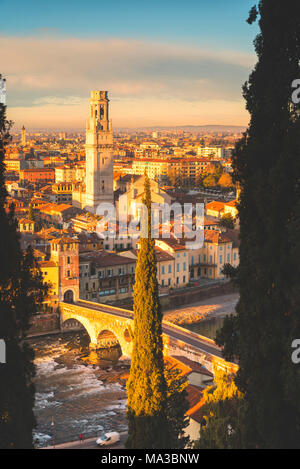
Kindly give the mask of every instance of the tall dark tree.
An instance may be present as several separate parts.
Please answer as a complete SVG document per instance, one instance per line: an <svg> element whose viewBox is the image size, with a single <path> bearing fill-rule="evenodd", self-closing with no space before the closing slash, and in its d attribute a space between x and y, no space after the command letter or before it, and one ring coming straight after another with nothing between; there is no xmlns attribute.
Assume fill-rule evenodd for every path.
<svg viewBox="0 0 300 469"><path fill-rule="evenodd" d="M21 252L13 210L7 214L4 207L7 194L4 183L4 163L5 148L10 139L9 132L11 124L6 118L6 107L0 103L0 241L0 338L5 340L6 348L6 363L0 363L0 448L31 448L33 444L33 430L35 423L33 411L34 401L34 387L32 381L34 375L33 352L24 339L29 326L30 317L36 310L38 306L43 300L47 292L47 286L43 284L42 276L35 262L32 250L29 248L25 254Z"/></svg>
<svg viewBox="0 0 300 469"><path fill-rule="evenodd" d="M235 149L234 160L235 180L239 182L242 188L239 206L240 230L240 265L235 276L239 286L240 298L237 308L237 316L227 320L218 338L218 343L224 346L226 359L238 358L240 368L236 381L239 388L244 394L247 408L245 421L244 446L256 448L283 448L300 446L300 369L291 360L291 345L293 340L300 337L300 184L300 129L299 106L292 102L292 82L300 76L300 0L262 0L250 11L249 24L259 18L260 33L254 42L259 61L244 88L244 94L251 117L249 128Z"/></svg>
<svg viewBox="0 0 300 469"><path fill-rule="evenodd" d="M170 431L170 443L169 447L172 449L184 449L190 442L189 437L184 433L189 424L189 419L186 414L189 408L189 404L187 399L188 395L187 392L188 380L186 376L183 376L179 369L173 366L171 367L165 366L165 375L168 389L167 398L167 415Z"/></svg>
<svg viewBox="0 0 300 469"><path fill-rule="evenodd" d="M151 202L150 181L145 174L145 193L144 204L148 210L143 219L145 231L140 240L140 246L135 275L134 298L134 331L133 346L130 376L127 384L128 396L127 412L128 420L128 434L127 447L135 449L170 448L170 429L167 417L167 386L164 371L162 330L162 315L158 295L157 269L154 239L151 235Z"/></svg>

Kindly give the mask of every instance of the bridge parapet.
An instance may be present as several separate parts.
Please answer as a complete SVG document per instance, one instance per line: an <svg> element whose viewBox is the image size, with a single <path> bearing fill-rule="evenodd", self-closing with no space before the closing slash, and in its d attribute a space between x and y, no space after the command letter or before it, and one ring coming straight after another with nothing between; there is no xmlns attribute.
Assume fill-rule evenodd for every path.
<svg viewBox="0 0 300 469"><path fill-rule="evenodd" d="M117 339L120 345L123 355L128 357L131 355L132 343L132 331L133 323L131 318L122 317L115 314L111 314L107 312L102 312L99 309L95 310L80 305L60 302L61 324L62 324L69 319L75 319L83 325L89 335L91 341L89 346L94 349L98 349L98 338L103 331L111 332Z"/></svg>
<svg viewBox="0 0 300 469"><path fill-rule="evenodd" d="M116 338L121 346L122 354L127 357L130 357L132 352L133 322L134 315L132 311L114 307L108 305L79 300L78 304L60 303L61 319L61 324L69 319L75 319L84 326L90 336L91 342L90 346L95 349L99 348L100 333L103 338L103 332L111 332ZM229 371L236 372L238 368L237 364L226 362L222 357L222 351L212 340L176 325L167 321L163 321L163 328L164 354L183 356L200 363L213 373L214 367L225 369Z"/></svg>

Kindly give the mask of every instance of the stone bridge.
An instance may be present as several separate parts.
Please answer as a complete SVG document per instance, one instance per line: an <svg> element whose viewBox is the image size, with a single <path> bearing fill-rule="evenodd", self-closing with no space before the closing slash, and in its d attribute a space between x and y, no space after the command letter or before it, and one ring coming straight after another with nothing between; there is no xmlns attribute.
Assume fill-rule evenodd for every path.
<svg viewBox="0 0 300 469"><path fill-rule="evenodd" d="M85 328L90 338L90 347L94 349L104 348L119 343L121 350L123 356L130 357L132 350L133 326L133 312L128 310L82 300L78 300L75 304L60 302L61 324L62 329L66 328L67 323L76 320ZM212 340L194 333L171 323L163 320L163 330L164 354L183 356L200 363L212 372L215 366L233 371L237 371L237 365L225 361L222 356L222 351Z"/></svg>
<svg viewBox="0 0 300 469"><path fill-rule="evenodd" d="M132 317L119 316L115 314L116 308L89 302L82 300L75 304L64 303L60 302L61 324L62 328L64 328L66 321L75 319L85 328L90 338L90 348L97 349L106 344L110 345L114 345L118 342L124 356L131 357L132 339L133 313L131 313ZM98 309L91 309L91 304L96 308L101 305L101 311ZM117 311L123 311L118 308Z"/></svg>

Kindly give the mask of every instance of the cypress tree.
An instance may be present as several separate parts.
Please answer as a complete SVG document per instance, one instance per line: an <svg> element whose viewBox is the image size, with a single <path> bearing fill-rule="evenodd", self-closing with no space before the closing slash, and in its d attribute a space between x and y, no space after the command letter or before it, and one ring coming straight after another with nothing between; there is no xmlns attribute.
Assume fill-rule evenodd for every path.
<svg viewBox="0 0 300 469"><path fill-rule="evenodd" d="M6 107L0 103L0 235L1 239L0 244L0 338L5 341L6 349L6 363L0 363L0 448L33 448L33 430L35 423L33 411L34 401L34 387L32 381L34 375L33 352L24 339L29 326L30 317L36 310L38 306L43 300L47 292L47 286L43 283L42 276L34 259L31 247L25 253L21 252L13 209L7 214L4 207L7 194L4 183L4 163L5 147L10 140L9 131L11 124L6 118Z"/></svg>
<svg viewBox="0 0 300 469"><path fill-rule="evenodd" d="M168 389L167 400L167 415L170 431L170 449L183 449L190 443L189 438L184 432L189 424L189 419L186 414L189 408L187 389L188 383L186 376L183 376L177 368L165 366L165 375Z"/></svg>
<svg viewBox="0 0 300 469"><path fill-rule="evenodd" d="M140 239L140 246L135 275L134 298L134 331L133 346L130 376L127 384L128 396L127 412L128 422L128 439L126 444L127 448L142 449L168 448L170 444L169 424L167 418L167 386L164 374L162 328L162 315L158 295L157 270L154 240L151 235L151 200L150 183L148 178L145 174L145 193L144 204L147 209L147 214L144 213L144 220L147 219L147 232Z"/></svg>
<svg viewBox="0 0 300 469"><path fill-rule="evenodd" d="M247 409L244 424L244 446L252 448L296 448L300 446L300 368L291 362L292 340L300 338L300 284L299 280L300 238L300 127L299 110L292 100L292 82L300 76L300 0L262 0L250 11L249 24L259 18L260 33L254 42L259 61L244 88L244 95L251 118L248 130L236 147L234 157L235 180L239 182L242 190L239 205L240 231L240 265L235 275L240 291L240 299L236 309L237 316L226 320L223 329L218 336L218 344L223 345L226 359L238 359L240 367L236 382L244 397Z"/></svg>
<svg viewBox="0 0 300 469"><path fill-rule="evenodd" d="M28 213L28 219L32 221L34 221L34 214L32 204L29 204Z"/></svg>

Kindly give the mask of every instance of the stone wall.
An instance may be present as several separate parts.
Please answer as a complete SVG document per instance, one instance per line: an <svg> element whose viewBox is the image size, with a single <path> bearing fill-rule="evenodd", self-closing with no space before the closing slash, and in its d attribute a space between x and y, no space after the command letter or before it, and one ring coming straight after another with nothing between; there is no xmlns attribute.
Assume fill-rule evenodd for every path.
<svg viewBox="0 0 300 469"><path fill-rule="evenodd" d="M228 283L224 283L211 286L204 286L202 287L184 290L180 293L175 293L165 296L160 297L160 301L162 309L162 311L167 311L173 309L186 305L198 302L212 297L225 295L228 294L233 293L238 291L237 287L231 282L226 282ZM122 301L111 303L112 304L119 307L132 310L133 308L133 299L128 299Z"/></svg>
<svg viewBox="0 0 300 469"><path fill-rule="evenodd" d="M34 315L31 319L30 324L30 328L27 335L29 335L41 333L52 332L57 330L60 329L60 323L59 314L55 313L41 313Z"/></svg>

